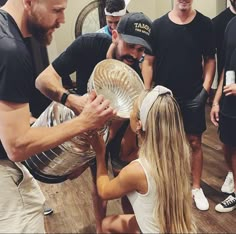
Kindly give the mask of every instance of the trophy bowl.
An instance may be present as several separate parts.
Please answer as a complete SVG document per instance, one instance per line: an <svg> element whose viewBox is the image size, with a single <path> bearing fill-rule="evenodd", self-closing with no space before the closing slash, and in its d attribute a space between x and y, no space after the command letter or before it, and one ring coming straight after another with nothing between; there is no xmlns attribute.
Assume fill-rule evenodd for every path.
<svg viewBox="0 0 236 234"><path fill-rule="evenodd" d="M112 107L117 110L117 118L124 119L128 119L130 116L130 112L132 109L134 101L140 93L144 88L143 82L140 78L136 71L131 68L131 67L120 61L112 59L107 59L98 63L94 69L92 74L90 77L88 84L88 92L94 89L97 94L102 94L106 99L110 100Z"/></svg>

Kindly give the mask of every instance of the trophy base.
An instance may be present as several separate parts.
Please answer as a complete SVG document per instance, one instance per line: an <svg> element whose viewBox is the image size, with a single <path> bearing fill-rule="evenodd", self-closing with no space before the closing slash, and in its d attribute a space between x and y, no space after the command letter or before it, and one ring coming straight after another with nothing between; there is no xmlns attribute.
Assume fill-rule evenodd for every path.
<svg viewBox="0 0 236 234"><path fill-rule="evenodd" d="M26 162L28 161L23 161L22 163L29 171L35 179L41 182L51 184L61 183L65 181L66 180L67 180L68 175L58 176L51 175L47 175L43 173L35 168L30 167L30 165Z"/></svg>

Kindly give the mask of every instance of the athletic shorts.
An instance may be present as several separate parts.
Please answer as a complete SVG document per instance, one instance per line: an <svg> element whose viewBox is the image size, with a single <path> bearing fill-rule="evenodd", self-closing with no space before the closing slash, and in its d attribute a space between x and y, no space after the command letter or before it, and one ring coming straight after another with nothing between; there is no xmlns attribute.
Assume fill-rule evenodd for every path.
<svg viewBox="0 0 236 234"><path fill-rule="evenodd" d="M222 143L223 143L230 146L235 147L236 147L236 139L235 135L236 131L236 118L232 118L225 116L221 114L220 113L219 120L219 137Z"/></svg>
<svg viewBox="0 0 236 234"><path fill-rule="evenodd" d="M205 110L205 106L208 96L208 95L207 91L203 88L201 91L194 99L190 100L185 100L176 98L180 108L183 120L185 132L188 134L193 135L201 135L206 129Z"/></svg>

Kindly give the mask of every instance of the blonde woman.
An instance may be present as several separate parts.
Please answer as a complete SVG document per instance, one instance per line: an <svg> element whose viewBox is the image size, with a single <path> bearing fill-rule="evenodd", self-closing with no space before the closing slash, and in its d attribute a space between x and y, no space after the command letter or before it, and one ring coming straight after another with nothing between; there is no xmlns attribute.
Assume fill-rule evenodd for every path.
<svg viewBox="0 0 236 234"><path fill-rule="evenodd" d="M162 86L157 86L151 91L142 93L135 103L131 114L130 121L132 130L137 133L140 148L139 153L139 159L135 160L121 170L118 176L111 180L109 179L105 160L105 146L102 139L97 136L94 137L91 142L97 154L97 182L98 192L101 197L106 200L115 199L127 195L131 203L134 210L134 214L126 215L114 215L106 217L102 223L102 228L104 233L185 233L196 232L192 216L192 204L190 180L190 154L178 106L170 90Z"/></svg>

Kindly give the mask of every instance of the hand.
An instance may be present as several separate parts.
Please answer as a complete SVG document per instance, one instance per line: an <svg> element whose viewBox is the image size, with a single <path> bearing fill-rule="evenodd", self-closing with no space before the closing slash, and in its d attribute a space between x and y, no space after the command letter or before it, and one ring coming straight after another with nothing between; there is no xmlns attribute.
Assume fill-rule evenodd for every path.
<svg viewBox="0 0 236 234"><path fill-rule="evenodd" d="M208 91L203 87L201 91L197 97L195 97L195 100L198 102L199 106L207 104L206 103L207 99L209 95Z"/></svg>
<svg viewBox="0 0 236 234"><path fill-rule="evenodd" d="M37 119L35 117L31 116L30 117L30 125L32 125Z"/></svg>
<svg viewBox="0 0 236 234"><path fill-rule="evenodd" d="M231 85L227 85L223 87L223 93L226 95L224 96L228 96L232 95L236 96L236 84L229 84Z"/></svg>
<svg viewBox="0 0 236 234"><path fill-rule="evenodd" d="M96 96L96 94L93 90L88 96L88 100L85 106L79 117L83 120L82 121L88 128L88 130L95 130L100 128L104 126L105 123L109 120L113 118L116 113L116 111L111 107L110 106L110 102L107 100L101 95Z"/></svg>
<svg viewBox="0 0 236 234"><path fill-rule="evenodd" d="M74 111L75 114L78 115L81 113L84 107L88 101L88 94L86 94L82 96L76 95L77 94L73 94L69 95L66 103L68 108L69 108Z"/></svg>
<svg viewBox="0 0 236 234"><path fill-rule="evenodd" d="M91 144L93 148L96 153L96 157L104 158L105 156L106 146L102 135L100 135L96 132L94 132L88 139L89 143Z"/></svg>
<svg viewBox="0 0 236 234"><path fill-rule="evenodd" d="M191 100L191 105L196 108L199 108L205 106L207 99L209 95L205 88L203 86L201 92L196 95L194 99Z"/></svg>
<svg viewBox="0 0 236 234"><path fill-rule="evenodd" d="M212 123L216 126L220 125L218 124L219 120L219 114L220 108L218 104L213 104L210 114L210 118Z"/></svg>

